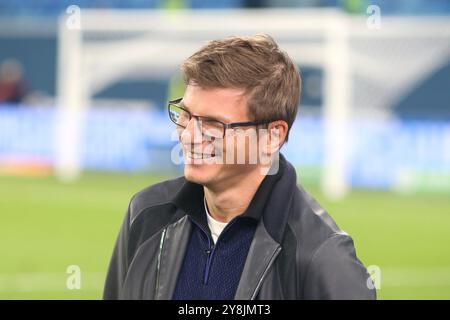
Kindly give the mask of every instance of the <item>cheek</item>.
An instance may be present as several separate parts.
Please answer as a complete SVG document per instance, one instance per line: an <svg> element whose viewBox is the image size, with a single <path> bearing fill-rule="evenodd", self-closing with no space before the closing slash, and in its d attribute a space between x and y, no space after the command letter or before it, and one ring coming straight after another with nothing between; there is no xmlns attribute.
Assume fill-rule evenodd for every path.
<svg viewBox="0 0 450 320"><path fill-rule="evenodd" d="M225 164L232 165L237 163L242 162L242 158L247 159L248 153L247 151L249 147L249 143L247 138L243 136L229 135L224 138L222 146L221 145L223 156L223 161Z"/></svg>
<svg viewBox="0 0 450 320"><path fill-rule="evenodd" d="M218 147L222 149L222 160L224 164L233 164L234 162L234 157L236 154L236 141L235 137L230 135L225 137L222 143L222 146Z"/></svg>
<svg viewBox="0 0 450 320"><path fill-rule="evenodd" d="M177 127L176 130L180 144L182 142L182 138L184 137L182 137L184 130L183 128Z"/></svg>

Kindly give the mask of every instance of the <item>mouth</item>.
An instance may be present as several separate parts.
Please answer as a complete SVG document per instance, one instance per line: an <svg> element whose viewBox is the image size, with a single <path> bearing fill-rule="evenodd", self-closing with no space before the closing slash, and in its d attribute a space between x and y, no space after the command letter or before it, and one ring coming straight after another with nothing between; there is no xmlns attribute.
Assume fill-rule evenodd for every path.
<svg viewBox="0 0 450 320"><path fill-rule="evenodd" d="M186 151L186 156L191 159L207 159L215 157L216 155L215 153L209 154L202 153L198 153L190 151Z"/></svg>

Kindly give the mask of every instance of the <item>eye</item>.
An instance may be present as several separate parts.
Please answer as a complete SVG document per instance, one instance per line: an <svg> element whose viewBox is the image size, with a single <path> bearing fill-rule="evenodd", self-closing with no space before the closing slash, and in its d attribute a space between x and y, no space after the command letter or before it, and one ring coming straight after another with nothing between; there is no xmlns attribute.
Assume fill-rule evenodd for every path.
<svg viewBox="0 0 450 320"><path fill-rule="evenodd" d="M178 105L176 104L171 104L169 110L169 114L172 121L177 124L182 126L187 124L189 122L190 118L190 114Z"/></svg>
<svg viewBox="0 0 450 320"><path fill-rule="evenodd" d="M202 131L204 135L209 137L216 138L222 138L224 135L224 127L222 123L216 120L208 119L202 119Z"/></svg>
<svg viewBox="0 0 450 320"><path fill-rule="evenodd" d="M181 109L179 114L178 116L180 121L189 120L190 117L188 112L182 109Z"/></svg>

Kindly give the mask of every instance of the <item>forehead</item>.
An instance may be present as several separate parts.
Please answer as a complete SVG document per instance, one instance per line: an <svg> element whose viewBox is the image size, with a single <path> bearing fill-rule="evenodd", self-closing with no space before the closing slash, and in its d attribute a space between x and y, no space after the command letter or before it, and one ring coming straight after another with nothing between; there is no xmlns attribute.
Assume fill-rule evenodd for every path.
<svg viewBox="0 0 450 320"><path fill-rule="evenodd" d="M189 111L196 115L215 118L222 121L227 122L243 121L247 120L247 101L245 93L245 90L232 88L212 88L205 89L198 86L188 85L182 100L183 105L189 109Z"/></svg>

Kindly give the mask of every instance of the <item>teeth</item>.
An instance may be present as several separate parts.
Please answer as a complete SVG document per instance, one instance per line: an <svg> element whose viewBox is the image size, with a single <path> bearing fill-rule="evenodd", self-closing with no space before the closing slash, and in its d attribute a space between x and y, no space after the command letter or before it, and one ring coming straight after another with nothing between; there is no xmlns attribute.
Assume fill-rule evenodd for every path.
<svg viewBox="0 0 450 320"><path fill-rule="evenodd" d="M198 153L188 152L188 156L193 159L204 159L213 157L212 155L200 154Z"/></svg>

